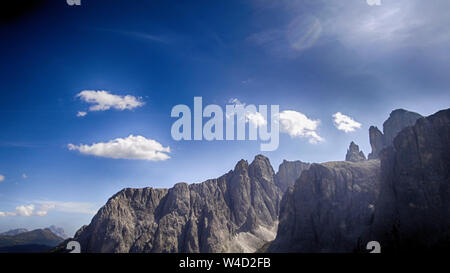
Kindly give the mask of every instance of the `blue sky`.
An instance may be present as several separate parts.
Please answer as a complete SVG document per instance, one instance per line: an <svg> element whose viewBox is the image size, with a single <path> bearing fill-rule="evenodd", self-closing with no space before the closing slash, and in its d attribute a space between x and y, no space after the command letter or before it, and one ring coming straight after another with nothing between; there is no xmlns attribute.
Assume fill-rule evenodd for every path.
<svg viewBox="0 0 450 273"><path fill-rule="evenodd" d="M178 182L199 182L222 175L233 167L240 158L251 160L260 152L259 141L174 141L169 130L176 119L170 117L171 108L180 103L193 107L193 96L202 96L204 104L217 104L224 107L232 98L247 104L280 105L280 111L294 111L307 116L306 125L294 117L292 121L299 126L317 125L306 129L314 132L324 140L313 144L307 134L281 133L279 149L266 153L276 170L283 159L316 162L343 160L349 143L354 140L367 155L370 151L368 129L372 124L380 127L393 109L402 108L428 115L449 106L450 56L449 1L393 1L383 0L381 6L370 6L363 0L341 1L266 1L262 0L244 1L82 1L80 6L69 6L63 0L42 2L24 13L1 21L0 106L0 231L21 227L32 229L54 224L64 227L70 235L83 224L88 224L94 213L113 194L125 187L169 187ZM169 158L164 160L127 159L110 156L118 151L107 151L109 141L119 138L128 143L130 135L141 136L147 141L155 141L164 148L170 147ZM335 127L333 115L339 111L361 125L346 132ZM113 96L106 109L89 111L92 107L106 101L97 92L103 90ZM69 149L68 144L87 145L85 150ZM77 95L86 90L94 97L92 101ZM105 143L105 148L99 152L92 147L93 143ZM120 109L127 95L133 102ZM78 117L78 112L85 112L86 116ZM144 141L144 146L156 144Z"/></svg>

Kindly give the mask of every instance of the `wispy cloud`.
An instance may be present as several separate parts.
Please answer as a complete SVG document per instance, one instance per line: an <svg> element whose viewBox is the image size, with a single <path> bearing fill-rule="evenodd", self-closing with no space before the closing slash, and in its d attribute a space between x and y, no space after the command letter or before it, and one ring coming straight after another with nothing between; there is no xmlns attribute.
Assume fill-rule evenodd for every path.
<svg viewBox="0 0 450 273"><path fill-rule="evenodd" d="M17 216L25 217L36 216L45 216L51 211L59 211L69 213L73 213L88 214L92 215L96 213L96 207L93 203L81 202L72 202L50 201L35 201L30 204L17 206L14 211L5 212L0 210L0 217Z"/></svg>
<svg viewBox="0 0 450 273"><path fill-rule="evenodd" d="M5 180L5 176L0 174L0 182L4 181Z"/></svg>
<svg viewBox="0 0 450 273"><path fill-rule="evenodd" d="M76 150L83 154L116 159L134 159L156 161L163 161L169 159L170 147L165 147L157 141L140 136L135 136L131 135L126 138L118 138L105 142L95 143L91 145L87 145L83 144L79 145L68 144L69 150Z"/></svg>
<svg viewBox="0 0 450 273"><path fill-rule="evenodd" d="M113 33L134 38L136 38L152 42L165 43L169 43L170 39L166 36L164 36L152 34L145 32L134 31L122 30L115 29L99 28L95 28L95 30L100 31Z"/></svg>
<svg viewBox="0 0 450 273"><path fill-rule="evenodd" d="M96 213L97 209L96 205L92 203L86 202L74 202L52 201L35 201L36 204L39 205L39 211L43 212L44 213L49 211L52 210L70 213L91 214L91 215Z"/></svg>
<svg viewBox="0 0 450 273"><path fill-rule="evenodd" d="M110 109L123 110L131 110L135 108L143 106L145 104L142 100L142 98L129 95L121 96L112 94L108 91L100 90L102 91L89 90L85 90L75 95L87 103L92 104L89 108L89 111L105 111ZM87 116L85 115L88 113L80 111L77 115L79 117Z"/></svg>
<svg viewBox="0 0 450 273"><path fill-rule="evenodd" d="M309 48L321 41L336 41L345 46L351 48L359 53L363 52L375 56L380 53L406 48L438 48L446 52L450 43L450 29L446 26L450 25L450 18L447 14L450 7L450 1L446 0L425 1L417 0L382 1L381 5L369 6L365 0L346 1L310 0L300 0L298 1L254 1L255 5L269 14L278 14L288 22L250 35L249 40L255 43L281 55L293 54L293 50L298 44L302 48ZM445 57L446 54L439 53L439 57Z"/></svg>
<svg viewBox="0 0 450 273"><path fill-rule="evenodd" d="M275 28L265 30L253 34L248 37L247 40L255 44L264 48L270 52L280 56L291 57L297 56L297 54L314 46L320 37L322 32L322 25L320 20L313 16L310 15L306 16L299 16L294 18L288 24Z"/></svg>
<svg viewBox="0 0 450 273"><path fill-rule="evenodd" d="M83 117L87 115L87 112L81 111L80 110L77 114L77 117Z"/></svg>

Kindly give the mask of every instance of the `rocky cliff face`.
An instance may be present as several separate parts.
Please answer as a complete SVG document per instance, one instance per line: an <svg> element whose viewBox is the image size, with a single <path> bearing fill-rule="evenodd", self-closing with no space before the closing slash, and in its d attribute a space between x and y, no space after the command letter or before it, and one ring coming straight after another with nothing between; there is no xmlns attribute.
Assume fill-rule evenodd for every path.
<svg viewBox="0 0 450 273"><path fill-rule="evenodd" d="M283 193L290 187L294 185L295 181L300 177L301 173L309 168L311 164L298 161L289 161L285 160L279 165L279 170L275 176L275 184L280 188Z"/></svg>
<svg viewBox="0 0 450 273"><path fill-rule="evenodd" d="M347 151L346 157L346 161L354 162L365 161L366 159L366 158L363 152L359 150L359 146L357 145L352 141Z"/></svg>
<svg viewBox="0 0 450 273"><path fill-rule="evenodd" d="M377 205L372 233L372 238L380 241L384 251L418 251L449 249L450 243L450 108L439 112L429 117L419 119L415 125L404 129L395 137L392 147L386 149L380 154L382 179L380 196Z"/></svg>
<svg viewBox="0 0 450 273"><path fill-rule="evenodd" d="M446 109L426 118L419 118L414 125L407 127L400 131L389 146L380 151L380 160L370 160L353 163L349 162L334 162L322 164L314 164L302 174L295 184L282 198L280 212L280 222L276 239L270 245L269 252L348 252L359 251L366 252L366 244L370 241L380 242L382 252L449 251L450 244L450 109Z"/></svg>
<svg viewBox="0 0 450 273"><path fill-rule="evenodd" d="M258 249L266 249L270 252L341 252L364 251L368 241L380 241L383 252L400 251L448 250L450 245L450 108L426 118L420 118L411 126L406 126L391 141L391 133L408 123L412 123L416 115L403 110L394 111L384 125L384 135L375 127L370 128L370 137L373 150L372 155L381 159L366 160L356 144L352 143L347 154L348 161L317 164L284 161L275 175L268 159L260 155L250 164L242 159L234 169L221 177L196 184L179 183L170 189L124 189L111 198L93 219L90 225L82 227L74 236L81 244L83 252L253 252ZM280 221L276 238L271 244L267 243L275 238L278 220ZM282 199L282 191L286 191Z"/></svg>
<svg viewBox="0 0 450 273"><path fill-rule="evenodd" d="M75 239L80 242L83 252L253 252L267 242L275 238L281 190L275 185L274 172L267 157L258 155L251 164L241 159L234 170L216 179L212 179L202 183L194 184L179 183L170 189L124 189L112 197L100 210L89 225L84 227L76 234Z"/></svg>
<svg viewBox="0 0 450 273"><path fill-rule="evenodd" d="M357 242L363 232L370 226L374 211L375 204L379 191L379 160L357 162L331 162L320 164L312 164L308 171L304 171L293 187L283 197L280 210L280 222L276 239L269 247L269 252L350 252L354 250Z"/></svg>
<svg viewBox="0 0 450 273"><path fill-rule="evenodd" d="M409 126L413 126L417 120L423 117L420 114L402 109L398 109L391 112L390 116L383 124L383 130L384 134L385 142L390 145L392 144L394 139L400 131Z"/></svg>
<svg viewBox="0 0 450 273"><path fill-rule="evenodd" d="M382 132L376 127L372 125L369 129L369 139L372 150L372 152L368 154L368 159L377 159L379 154L384 147L386 147L384 136Z"/></svg>
<svg viewBox="0 0 450 273"><path fill-rule="evenodd" d="M372 149L372 152L368 156L369 159L374 159L379 158L379 154L383 149L392 145L394 137L403 129L409 126L413 126L418 119L422 117L420 114L413 112L407 111L402 109L398 109L391 112L390 116L383 124L383 134L377 127L371 126L369 129L369 138Z"/></svg>

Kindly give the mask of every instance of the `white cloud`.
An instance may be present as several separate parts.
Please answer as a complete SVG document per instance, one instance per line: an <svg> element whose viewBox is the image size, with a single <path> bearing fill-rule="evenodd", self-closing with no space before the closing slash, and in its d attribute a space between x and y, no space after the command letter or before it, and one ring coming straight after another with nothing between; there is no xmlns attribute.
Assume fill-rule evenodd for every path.
<svg viewBox="0 0 450 273"><path fill-rule="evenodd" d="M105 142L95 143L91 145L87 145L83 144L79 145L68 144L69 150L77 150L83 154L118 159L134 159L156 161L161 161L169 159L171 157L166 153L170 153L170 147L164 147L157 141L140 136L135 136L131 135L126 138L118 138Z"/></svg>
<svg viewBox="0 0 450 273"><path fill-rule="evenodd" d="M33 210L34 212L35 206L32 204L28 205L24 205L16 207L16 215L19 216L29 216L33 215Z"/></svg>
<svg viewBox="0 0 450 273"><path fill-rule="evenodd" d="M103 111L108 110L112 108L118 110L130 110L144 105L144 102L141 101L141 98L137 98L131 95L121 96L112 94L107 91L85 90L76 95L86 102L93 105L89 107L89 111ZM82 111L77 114L83 113ZM83 114L80 115L83 116Z"/></svg>
<svg viewBox="0 0 450 273"><path fill-rule="evenodd" d="M322 137L318 135L317 131L320 121L310 119L305 115L299 112L290 110L280 112L279 117L280 127L280 131L288 134L292 137L308 138L308 141L313 144L324 141Z"/></svg>
<svg viewBox="0 0 450 273"><path fill-rule="evenodd" d="M334 124L337 129L346 132L346 133L355 131L355 129L361 128L361 124L350 117L341 113L342 112L338 112L333 115L334 120Z"/></svg>
<svg viewBox="0 0 450 273"><path fill-rule="evenodd" d="M97 210L94 204L85 202L72 202L50 201L36 201L35 203L39 205L39 210L36 214L41 213L44 215L46 215L48 211L52 210L70 213L93 214L95 214Z"/></svg>
<svg viewBox="0 0 450 273"><path fill-rule="evenodd" d="M36 215L39 216L46 216L48 212L49 211L47 211L40 210L36 212Z"/></svg>
<svg viewBox="0 0 450 273"><path fill-rule="evenodd" d="M247 111L245 115L246 119L246 122L252 123L255 127L262 126L267 124L267 122L263 115L261 113L257 112L255 112Z"/></svg>
<svg viewBox="0 0 450 273"><path fill-rule="evenodd" d="M0 182L1 182L5 180L5 176L1 175L0 176Z"/></svg>
<svg viewBox="0 0 450 273"><path fill-rule="evenodd" d="M247 122L252 123L255 127L262 126L267 124L267 121L262 114L256 111L250 111L246 109L245 114L245 122ZM231 98L229 101L229 103L236 105L241 105L246 108L246 104L241 102L239 99L235 98ZM230 116L227 116L227 118L230 118Z"/></svg>
<svg viewBox="0 0 450 273"><path fill-rule="evenodd" d="M308 138L310 143L315 144L324 141L322 137L318 135L317 131L320 121L310 119L305 115L299 112L290 110L287 110L279 113L280 132L289 134L292 137L299 137ZM252 123L256 126L266 125L267 121L261 113L257 112L246 111L245 116L246 122ZM246 106L246 104L241 102L238 98L232 98L228 102L237 105L241 105Z"/></svg>
<svg viewBox="0 0 450 273"><path fill-rule="evenodd" d="M87 115L87 112L80 111L77 113L77 117L83 117Z"/></svg>
<svg viewBox="0 0 450 273"><path fill-rule="evenodd" d="M241 102L240 101L239 99L235 98L230 98L228 102L232 104L239 105L244 105L245 107L245 104Z"/></svg>
<svg viewBox="0 0 450 273"><path fill-rule="evenodd" d="M22 176L23 179L27 179L28 178L27 174L23 173Z"/></svg>
<svg viewBox="0 0 450 273"><path fill-rule="evenodd" d="M20 216L24 217L37 216L47 216L48 212L52 210L64 212L68 213L95 214L97 211L93 203L73 202L47 201L34 201L35 204L23 205L16 207L15 212L4 212L0 211L0 217L13 216ZM36 211L36 206L38 208Z"/></svg>

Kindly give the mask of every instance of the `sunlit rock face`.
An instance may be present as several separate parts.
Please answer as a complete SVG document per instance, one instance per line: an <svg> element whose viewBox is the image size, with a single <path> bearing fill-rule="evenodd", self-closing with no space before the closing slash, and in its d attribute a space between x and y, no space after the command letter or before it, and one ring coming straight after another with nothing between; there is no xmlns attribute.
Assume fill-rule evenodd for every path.
<svg viewBox="0 0 450 273"><path fill-rule="evenodd" d="M124 189L112 197L93 219L90 224L77 233L75 240L79 241L84 252L253 252L266 243L275 238L281 192L274 182L275 175L269 160L262 155L258 155L251 164L244 160L239 161L234 169L221 177L196 184L179 183L169 189L155 189L151 188L135 189Z"/></svg>

